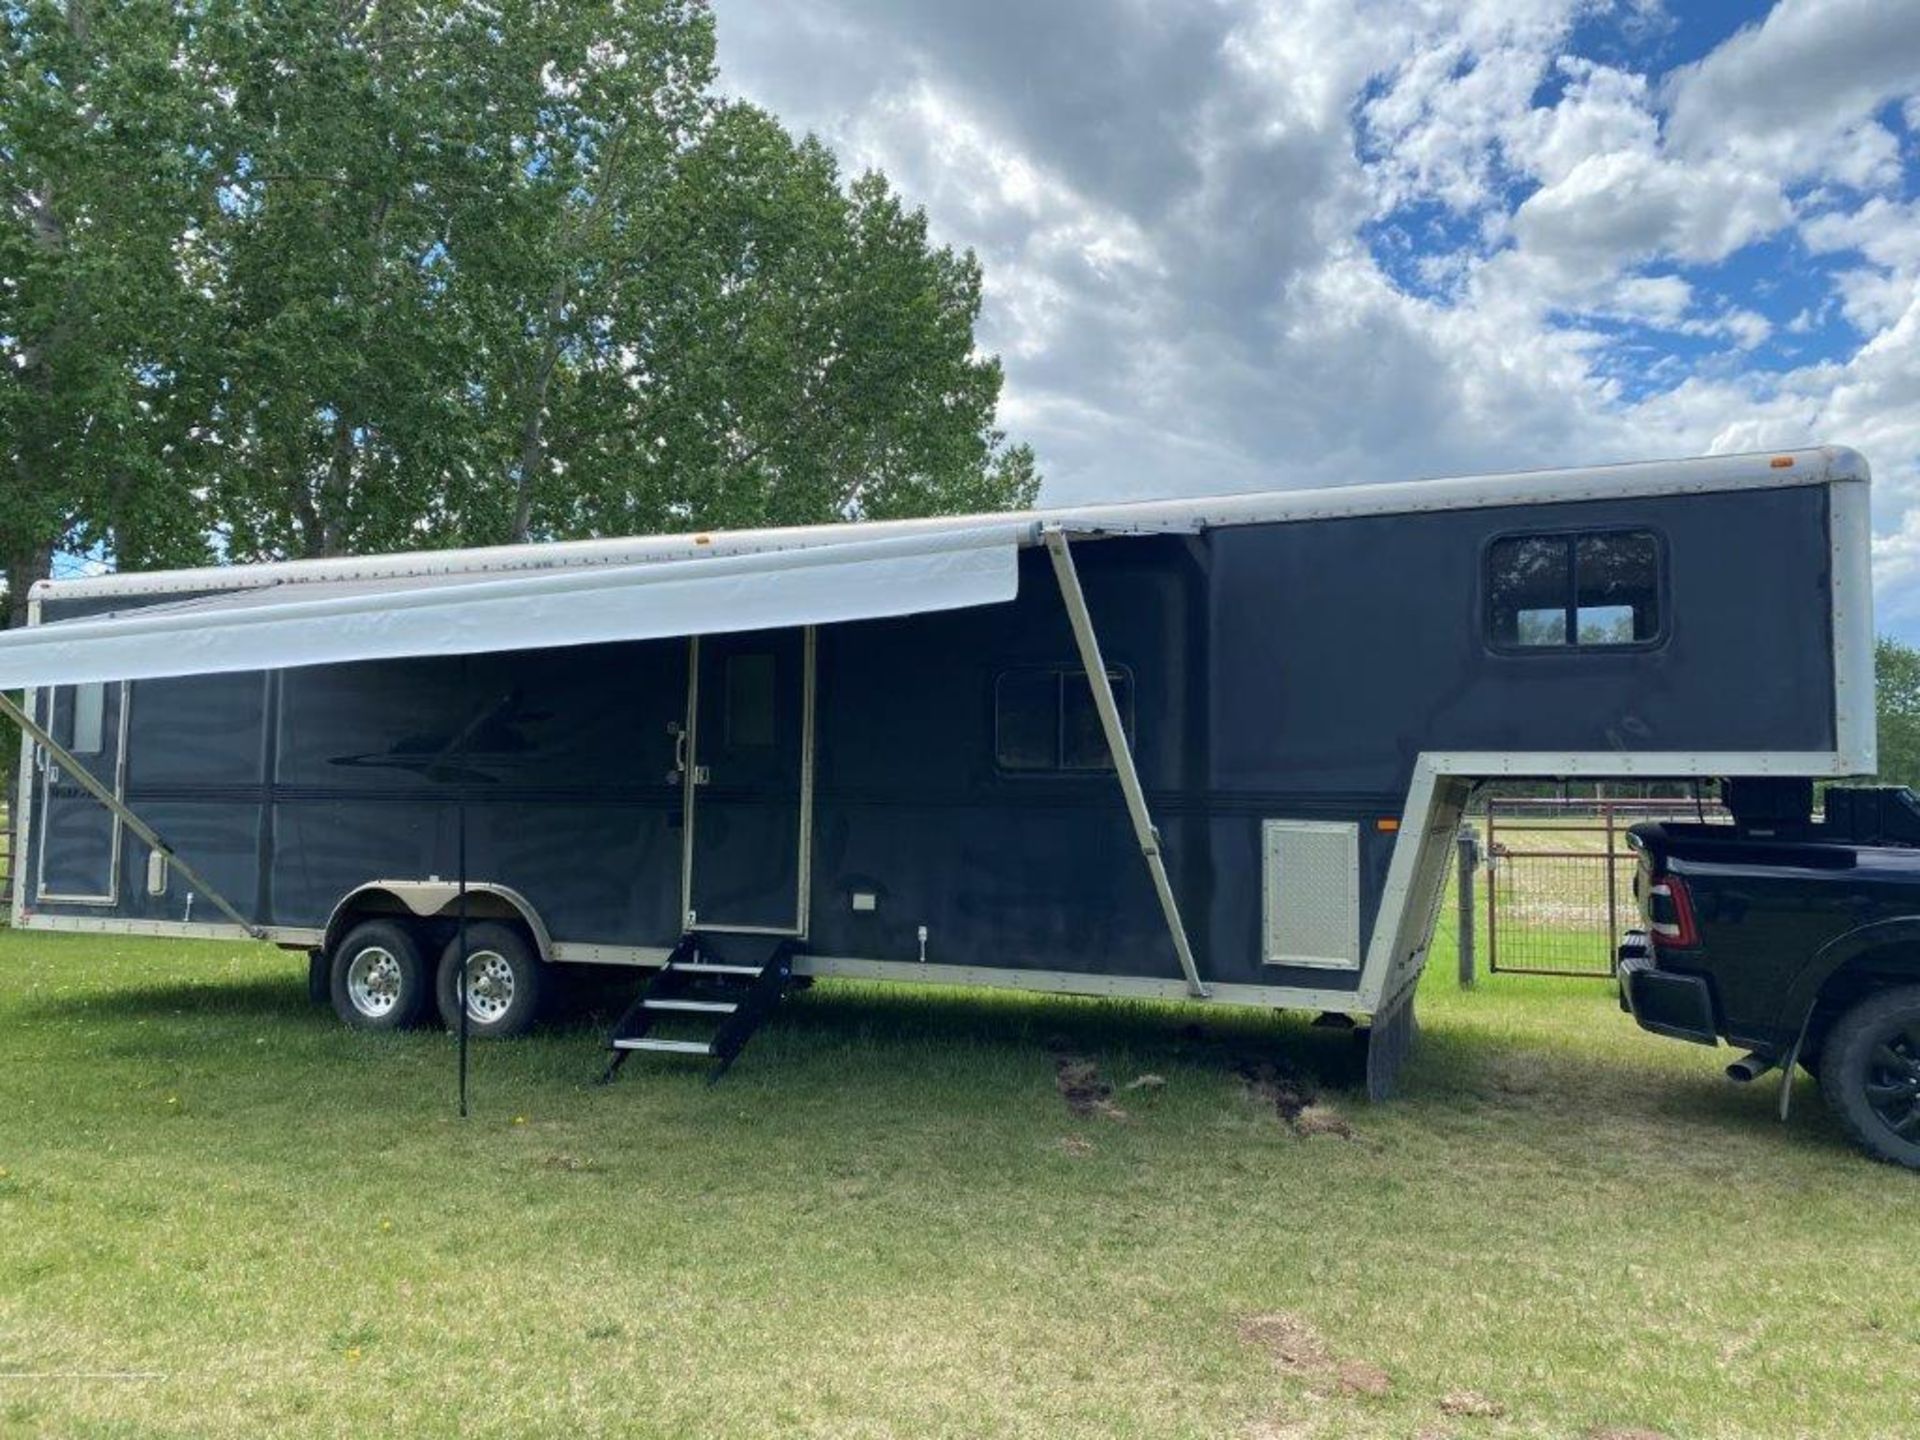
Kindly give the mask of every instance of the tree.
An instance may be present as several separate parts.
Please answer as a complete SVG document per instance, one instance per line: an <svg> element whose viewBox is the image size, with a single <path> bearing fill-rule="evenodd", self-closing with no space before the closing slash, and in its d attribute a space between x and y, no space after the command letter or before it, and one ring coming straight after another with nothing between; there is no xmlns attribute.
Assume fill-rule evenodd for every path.
<svg viewBox="0 0 1920 1440"><path fill-rule="evenodd" d="M194 392L189 362L208 342L210 311L182 259L182 245L215 210L209 102L192 70L177 64L190 30L188 18L168 5L135 0L109 5L18 0L0 10L0 575L6 587L0 626L24 622L32 583L47 574L56 551L104 549L131 567L207 559L206 519L189 454L206 396ZM8 824L16 813L16 766L0 757ZM0 723L0 756L18 753L13 728Z"/></svg>
<svg viewBox="0 0 1920 1440"><path fill-rule="evenodd" d="M485 10L461 3L345 11L313 4L274 7L228 33L211 69L233 93L229 183L205 244L224 323L210 495L226 554L247 558L739 524L799 522L1029 504L1036 488L1031 455L993 427L1001 371L973 348L982 279L975 260L929 245L925 217L902 206L877 174L842 188L832 157L814 141L795 142L765 112L714 98L711 17L695 0L521 0Z"/></svg>
<svg viewBox="0 0 1920 1440"><path fill-rule="evenodd" d="M1878 778L1887 783L1920 788L1920 651L1884 635L1876 644L1875 659L1878 736Z"/></svg>
<svg viewBox="0 0 1920 1440"><path fill-rule="evenodd" d="M0 9L0 398L0 565L7 579L6 624L22 622L30 583L46 574L56 549L104 546L132 566L206 557L205 529L185 453L201 401L185 379L187 358L207 340L207 310L179 261L180 244L215 208L206 100L194 75L174 65L189 26L167 6L151 3L54 5L41 1Z"/></svg>
<svg viewBox="0 0 1920 1440"><path fill-rule="evenodd" d="M814 521L1027 504L1038 488L1031 453L995 428L1001 370L973 344L982 286L977 261L929 243L926 222L872 173L845 183L822 145L793 139L765 112L714 95L712 19L703 0L426 0L402 8L363 0L126 0L111 6L26 0L0 9L0 158L7 162L0 249L0 420L9 466L0 491L0 552L16 610L55 550L99 545L123 567L221 557L239 560L705 525Z"/></svg>
<svg viewBox="0 0 1920 1440"><path fill-rule="evenodd" d="M423 0L401 7L364 0L9 0L0 12L0 547L9 624L23 620L28 589L60 551L100 551L122 568L713 526L804 522L1027 506L1039 486L1031 453L995 428L1001 369L973 344L982 290L978 262L929 243L926 221L873 173L845 185L824 146L792 139L767 113L713 95L713 27L705 0Z"/></svg>

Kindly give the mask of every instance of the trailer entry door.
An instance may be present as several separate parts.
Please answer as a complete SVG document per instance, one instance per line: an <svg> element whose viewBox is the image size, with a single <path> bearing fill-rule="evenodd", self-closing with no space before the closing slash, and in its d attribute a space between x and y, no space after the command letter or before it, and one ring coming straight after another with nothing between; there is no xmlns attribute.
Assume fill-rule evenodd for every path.
<svg viewBox="0 0 1920 1440"><path fill-rule="evenodd" d="M805 932L807 839L810 822L814 643L811 628L708 635L694 639L690 679L683 895L688 928L800 935Z"/></svg>
<svg viewBox="0 0 1920 1440"><path fill-rule="evenodd" d="M112 904L116 896L120 822L117 815L90 794L45 751L36 754L40 838L36 900L53 903ZM125 684L95 682L40 690L40 719L56 742L66 747L91 775L119 796L123 796L123 718L126 689Z"/></svg>

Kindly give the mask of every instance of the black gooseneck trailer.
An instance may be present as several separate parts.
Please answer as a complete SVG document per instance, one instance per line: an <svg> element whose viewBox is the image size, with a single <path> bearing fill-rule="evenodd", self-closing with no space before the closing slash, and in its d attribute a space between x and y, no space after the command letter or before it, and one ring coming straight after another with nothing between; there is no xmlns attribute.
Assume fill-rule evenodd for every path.
<svg viewBox="0 0 1920 1440"><path fill-rule="evenodd" d="M29 929L258 937L312 951L344 1019L375 1026L426 1015L456 893L456 820L465 809L469 910L486 926L469 967L469 1019L478 1031L514 1031L532 1019L549 965L648 966L655 1009L720 1017L723 1059L790 975L843 975L1310 1009L1372 1025L1377 1090L1391 1084L1460 813L1476 781L1516 777L1805 779L1871 772L1874 762L1866 464L1851 450L1821 450L1042 512L205 569L41 584L29 627L0 637L0 686L27 687L14 924ZM642 1048L653 1017L637 1012L622 1042Z"/></svg>

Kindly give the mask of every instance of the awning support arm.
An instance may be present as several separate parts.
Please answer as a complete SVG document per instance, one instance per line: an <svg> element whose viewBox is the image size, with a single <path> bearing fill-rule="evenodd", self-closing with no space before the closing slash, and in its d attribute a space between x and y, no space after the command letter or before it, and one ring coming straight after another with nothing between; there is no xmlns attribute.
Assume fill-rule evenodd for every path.
<svg viewBox="0 0 1920 1440"><path fill-rule="evenodd" d="M217 890L193 869L109 788L96 779L72 753L60 744L4 692L0 690L0 710L55 759L86 791L118 817L137 837L166 858L168 864L220 911L253 938L261 938L263 930L245 917Z"/></svg>
<svg viewBox="0 0 1920 1440"><path fill-rule="evenodd" d="M1209 991L1198 975L1195 959L1166 870L1158 831L1152 822L1141 783L1065 532L1053 524L1042 530L1083 665L1141 853L1146 862L1190 993L1197 998L1207 998Z"/></svg>

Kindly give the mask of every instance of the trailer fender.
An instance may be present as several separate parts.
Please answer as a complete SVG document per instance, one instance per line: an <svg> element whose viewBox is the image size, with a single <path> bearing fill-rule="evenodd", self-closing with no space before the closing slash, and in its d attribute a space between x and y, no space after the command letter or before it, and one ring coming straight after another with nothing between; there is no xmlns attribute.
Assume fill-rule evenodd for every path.
<svg viewBox="0 0 1920 1440"><path fill-rule="evenodd" d="M1775 1016L1775 1025L1782 1035L1800 1035L1829 983L1866 956L1903 957L1891 966L1920 977L1920 917L1897 917L1871 923L1843 933L1824 945L1795 975Z"/></svg>
<svg viewBox="0 0 1920 1440"><path fill-rule="evenodd" d="M363 885L345 895L334 907L326 927L324 943L328 953L352 925L367 916L409 914L423 919L448 918L459 912L460 888L456 883L437 880L377 880ZM469 882L465 889L467 914L471 918L518 920L526 925L541 961L552 961L552 944L549 931L531 903L514 888L491 882Z"/></svg>

